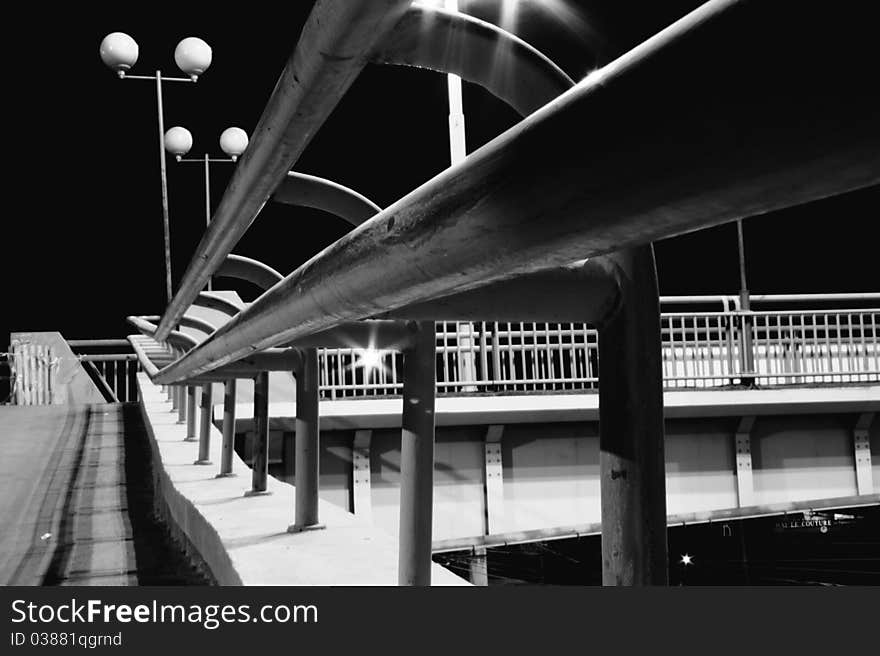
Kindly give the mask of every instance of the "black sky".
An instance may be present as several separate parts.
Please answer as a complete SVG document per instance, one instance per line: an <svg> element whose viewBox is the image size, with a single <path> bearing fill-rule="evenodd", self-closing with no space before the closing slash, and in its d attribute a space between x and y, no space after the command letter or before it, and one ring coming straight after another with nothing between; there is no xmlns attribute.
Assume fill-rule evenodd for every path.
<svg viewBox="0 0 880 656"><path fill-rule="evenodd" d="M195 135L193 154L220 153L217 140L224 127L236 124L251 133L294 45L312 2L299 0L284 5L252 3L227 10L218 5L76 3L57 8L35 3L7 9L6 78L6 194L8 201L2 240L5 289L0 339L4 345L11 330L60 330L67 338L123 336L129 332L123 318L129 314L160 313L164 305L164 277L155 93L149 82L120 81L101 63L97 49L105 33L127 31L140 43L140 59L134 72L176 74L172 51L181 37L200 36L213 46L214 63L197 85L165 85L166 126L183 125ZM295 168L351 186L384 207L448 166L446 86L442 76L425 71L370 66L353 86ZM880 188L874 188L745 221L750 288L756 293L862 291L880 290L876 234ZM700 3L680 1L569 0L572 14L550 21L531 10L522 16L517 32L556 61L575 79L621 54ZM735 227L731 224L657 243L660 289L663 294L736 293L738 285ZM269 203L235 251L262 260L285 273L345 233L348 227L334 216ZM202 173L198 166L173 164L169 168L174 284L180 279L204 227ZM518 120L512 111L477 87L464 85L469 149L485 143ZM214 207L218 203L232 169L222 164L212 169ZM464 3L464 8L490 21L500 18L490 2Z"/></svg>

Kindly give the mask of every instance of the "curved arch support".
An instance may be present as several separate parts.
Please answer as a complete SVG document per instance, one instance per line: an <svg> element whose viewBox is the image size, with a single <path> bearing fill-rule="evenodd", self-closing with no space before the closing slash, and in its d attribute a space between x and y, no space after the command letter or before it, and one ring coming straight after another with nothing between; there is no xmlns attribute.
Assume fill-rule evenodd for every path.
<svg viewBox="0 0 880 656"><path fill-rule="evenodd" d="M193 304L194 305L218 311L226 314L233 317L245 308L245 304L238 304L223 297L209 292L200 292Z"/></svg>
<svg viewBox="0 0 880 656"><path fill-rule="evenodd" d="M276 190L273 199L278 202L317 209L336 215L354 226L359 225L381 211L380 207L364 196L349 188L326 179L297 172L291 170Z"/></svg>
<svg viewBox="0 0 880 656"><path fill-rule="evenodd" d="M189 314L185 314L180 321L180 327L187 328L198 331L204 334L206 337L211 335L218 327L198 317L193 316Z"/></svg>
<svg viewBox="0 0 880 656"><path fill-rule="evenodd" d="M168 345L183 351L188 351L199 344L198 340L189 335L175 330L171 331L166 341ZM130 316L126 320L135 327L140 332L144 335L155 339L156 325L140 317Z"/></svg>
<svg viewBox="0 0 880 656"><path fill-rule="evenodd" d="M373 54L371 60L376 63L419 67L459 76L463 79L481 86L511 106L523 116L529 115L573 86L575 82L551 60L525 41L501 28L468 15L414 3Z"/></svg>
<svg viewBox="0 0 880 656"><path fill-rule="evenodd" d="M215 273L215 277L224 277L247 281L264 291L270 288L283 279L283 275L271 267L257 260L239 255L229 254ZM224 311L220 308L212 308Z"/></svg>

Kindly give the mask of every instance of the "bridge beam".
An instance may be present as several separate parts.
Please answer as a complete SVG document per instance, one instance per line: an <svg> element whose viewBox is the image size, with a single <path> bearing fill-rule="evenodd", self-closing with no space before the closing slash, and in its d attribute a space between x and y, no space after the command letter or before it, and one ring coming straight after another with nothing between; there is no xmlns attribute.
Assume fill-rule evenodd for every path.
<svg viewBox="0 0 880 656"><path fill-rule="evenodd" d="M434 442L435 438L436 330L433 322L411 323L414 333L414 343L404 354L403 377L403 401L401 443L399 553L399 586L427 586L431 584Z"/></svg>
<svg viewBox="0 0 880 656"><path fill-rule="evenodd" d="M309 348L302 351L302 366L295 372L296 380L295 492L295 522L287 530L292 533L323 528L319 521L319 466L320 444L319 409L319 374L317 349Z"/></svg>
<svg viewBox="0 0 880 656"><path fill-rule="evenodd" d="M224 386L224 400L222 434L221 459L220 470L217 477L227 477L236 475L232 472L235 433L236 393L237 383L236 379L232 378L225 381Z"/></svg>
<svg viewBox="0 0 880 656"><path fill-rule="evenodd" d="M254 496L270 494L267 490L269 449L269 372L260 372L254 379L254 438L252 446L252 489L246 492L244 496Z"/></svg>
<svg viewBox="0 0 880 656"><path fill-rule="evenodd" d="M665 481L662 368L659 302L653 248L649 245L620 252L608 257L621 290L621 301L616 311L599 328L599 356L600 460L603 585L666 585L668 581Z"/></svg>

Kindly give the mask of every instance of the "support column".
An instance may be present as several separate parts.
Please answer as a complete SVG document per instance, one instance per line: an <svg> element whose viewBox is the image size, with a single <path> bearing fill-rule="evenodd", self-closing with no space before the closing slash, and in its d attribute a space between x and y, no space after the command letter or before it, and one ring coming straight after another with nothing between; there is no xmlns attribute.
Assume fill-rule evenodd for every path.
<svg viewBox="0 0 880 656"><path fill-rule="evenodd" d="M869 430L874 417L874 413L862 413L858 420L854 432L854 449L857 489L858 495L873 494L875 488L873 480L872 463Z"/></svg>
<svg viewBox="0 0 880 656"><path fill-rule="evenodd" d="M739 508L754 505L754 491L750 436L755 420L755 416L747 416L741 418L735 437L736 467L736 477Z"/></svg>
<svg viewBox="0 0 880 656"><path fill-rule="evenodd" d="M210 382L201 386L201 398L200 403L201 413L199 431L199 450L198 459L193 463L197 465L208 465L212 464L210 460L210 434L212 423L212 396L213 386Z"/></svg>
<svg viewBox="0 0 880 656"><path fill-rule="evenodd" d="M296 430L295 453L295 523L288 528L288 532L298 532L323 528L319 523L318 511L319 495L319 452L320 448L319 407L319 384L318 355L316 347L302 350L302 365L296 375Z"/></svg>
<svg viewBox="0 0 880 656"><path fill-rule="evenodd" d="M186 386L186 392L187 396L186 403L186 418L187 428L185 441L196 441L196 418L197 396L198 389L194 386Z"/></svg>
<svg viewBox="0 0 880 656"><path fill-rule="evenodd" d="M234 449L235 427L236 379L230 379L225 382L224 387L224 408L223 413L222 436L221 459L220 471L217 477L230 477L235 475L232 471L232 465Z"/></svg>
<svg viewBox="0 0 880 656"><path fill-rule="evenodd" d="M178 424L186 424L186 388L179 385L174 386L174 391L177 401L178 420L177 421Z"/></svg>
<svg viewBox="0 0 880 656"><path fill-rule="evenodd" d="M504 514L503 469L501 443L504 427L503 425L490 425L485 436L485 533L489 535L505 531Z"/></svg>
<svg viewBox="0 0 880 656"><path fill-rule="evenodd" d="M404 352L400 490L399 563L399 585L414 586L428 586L431 582L432 520L434 447L435 427L436 343L434 322L410 322L414 336L413 345Z"/></svg>
<svg viewBox="0 0 880 656"><path fill-rule="evenodd" d="M173 386L169 385L167 387L171 403L172 403L172 412L179 412L179 394L178 392L179 386Z"/></svg>
<svg viewBox="0 0 880 656"><path fill-rule="evenodd" d="M488 570L487 551L485 547L475 546L473 550L469 564L470 580L473 585L484 587L488 586Z"/></svg>
<svg viewBox="0 0 880 656"><path fill-rule="evenodd" d="M355 434L352 450L353 472L353 513L367 521L372 521L370 447L372 430L358 430Z"/></svg>
<svg viewBox="0 0 880 656"><path fill-rule="evenodd" d="M255 377L254 388L254 427L255 433L253 442L252 479L252 489L244 494L246 496L253 496L271 494L267 490L268 467L269 431L268 402L268 382L269 376L268 372L261 372Z"/></svg>
<svg viewBox="0 0 880 656"><path fill-rule="evenodd" d="M666 585L668 581L662 371L658 288L652 245L646 245L607 256L610 271L619 284L619 302L609 319L600 327L599 342L600 388L600 456L603 585Z"/></svg>

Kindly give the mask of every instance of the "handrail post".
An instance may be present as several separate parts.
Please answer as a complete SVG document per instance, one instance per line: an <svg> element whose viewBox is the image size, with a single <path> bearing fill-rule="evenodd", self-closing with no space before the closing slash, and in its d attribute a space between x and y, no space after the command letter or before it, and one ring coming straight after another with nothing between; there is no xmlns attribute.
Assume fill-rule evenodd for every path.
<svg viewBox="0 0 880 656"><path fill-rule="evenodd" d="M222 433L223 434L221 452L221 460L220 471L217 477L230 477L235 475L232 471L232 464L234 448L235 430L236 379L230 379L225 382L224 387L224 403Z"/></svg>
<svg viewBox="0 0 880 656"><path fill-rule="evenodd" d="M324 528L319 522L319 457L320 449L318 348L307 348L302 351L302 365L296 373L296 424L294 481L295 485L295 522L287 529L293 533Z"/></svg>
<svg viewBox="0 0 880 656"><path fill-rule="evenodd" d="M666 585L668 580L665 485L662 362L659 309L653 247L648 245L608 255L620 289L620 302L614 312L600 328L599 350L600 462L602 542L603 585Z"/></svg>
<svg viewBox="0 0 880 656"><path fill-rule="evenodd" d="M174 392L176 396L177 402L178 419L177 424L186 424L186 387L177 384L174 388Z"/></svg>
<svg viewBox="0 0 880 656"><path fill-rule="evenodd" d="M196 418L197 396L198 389L194 386L190 385L186 387L187 400L186 398L186 425L187 425L185 441L196 441Z"/></svg>
<svg viewBox="0 0 880 656"><path fill-rule="evenodd" d="M208 465L212 464L210 460L210 433L212 422L212 397L213 387L212 383L207 383L201 386L201 402L200 400L201 413L199 431L199 450L198 459L193 463L197 465Z"/></svg>
<svg viewBox="0 0 880 656"><path fill-rule="evenodd" d="M245 496L254 496L270 494L267 490L269 437L268 396L269 376L268 372L260 372L256 377L254 383L254 428L255 432L252 451L252 489L245 493Z"/></svg>
<svg viewBox="0 0 880 656"><path fill-rule="evenodd" d="M399 571L399 586L428 586L431 582L432 519L435 424L436 362L436 335L434 322L411 322L414 335L413 344L404 352L400 482Z"/></svg>

